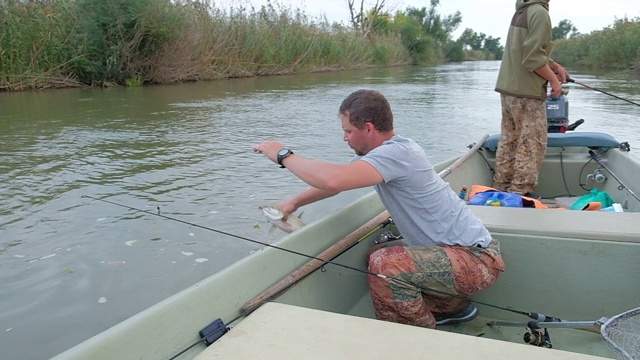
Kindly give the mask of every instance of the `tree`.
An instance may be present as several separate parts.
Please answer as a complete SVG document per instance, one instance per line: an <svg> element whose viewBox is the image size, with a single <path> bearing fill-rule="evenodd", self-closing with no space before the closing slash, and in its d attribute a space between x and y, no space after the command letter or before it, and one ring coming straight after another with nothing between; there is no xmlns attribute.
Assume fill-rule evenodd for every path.
<svg viewBox="0 0 640 360"><path fill-rule="evenodd" d="M504 47L500 43L500 38L494 38L483 33L475 33L472 29L468 28L463 31L463 32L457 41L463 47L467 46L474 50L482 50L487 58L501 59L504 52Z"/></svg>
<svg viewBox="0 0 640 360"><path fill-rule="evenodd" d="M459 11L454 14L442 18L440 14L436 11L436 7L439 6L439 0L431 0L430 8L428 9L425 7L420 8L408 7L406 11L407 15L415 19L420 23L425 34L429 35L441 45L446 43L449 39L451 35L458 27L462 21L462 17Z"/></svg>
<svg viewBox="0 0 640 360"><path fill-rule="evenodd" d="M462 34L458 40L464 45L468 45L472 50L481 50L483 47L483 43L486 37L487 36L483 33L478 34L471 29L467 28Z"/></svg>
<svg viewBox="0 0 640 360"><path fill-rule="evenodd" d="M569 20L565 19L561 20L557 26L552 28L552 40L566 39L570 36L573 37L579 34L576 27Z"/></svg>
<svg viewBox="0 0 640 360"><path fill-rule="evenodd" d="M490 36L488 36L488 37L484 39L483 50L493 54L494 55L496 60L501 60L503 56L504 52L504 48L500 43L500 38L494 38Z"/></svg>
<svg viewBox="0 0 640 360"><path fill-rule="evenodd" d="M361 31L364 37L368 37L375 28L375 24L380 24L380 18L389 16L383 10L386 4L386 0L377 0L374 6L368 10L365 10L365 0L360 0L359 9L356 9L356 0L347 0L348 7L350 12L350 18L353 28L358 31Z"/></svg>

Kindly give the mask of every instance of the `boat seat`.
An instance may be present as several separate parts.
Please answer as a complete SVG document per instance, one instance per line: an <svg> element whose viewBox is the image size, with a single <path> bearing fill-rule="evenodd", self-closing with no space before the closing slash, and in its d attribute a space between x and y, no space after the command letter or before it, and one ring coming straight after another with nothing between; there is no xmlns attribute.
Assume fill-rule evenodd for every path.
<svg viewBox="0 0 640 360"><path fill-rule="evenodd" d="M485 226L492 233L531 234L547 236L596 240L640 243L640 222L636 221L638 213L628 212L621 212L582 211L559 209L545 209L498 207L468 205L469 209L482 220Z"/></svg>
<svg viewBox="0 0 640 360"><path fill-rule="evenodd" d="M548 136L547 147L586 147L594 149L599 148L614 148L619 146L621 144L614 137L608 134L597 132L568 132L566 133L549 133ZM483 145L484 148L494 152L497 150L500 134L493 134L486 139Z"/></svg>
<svg viewBox="0 0 640 360"><path fill-rule="evenodd" d="M569 352L466 335L323 311L277 303L270 302L263 305L198 355L195 360L223 359L246 360L268 360L385 359L422 360L427 359L456 359L489 358L498 360L515 359L529 360L540 359L558 360L563 359L603 359L605 358Z"/></svg>

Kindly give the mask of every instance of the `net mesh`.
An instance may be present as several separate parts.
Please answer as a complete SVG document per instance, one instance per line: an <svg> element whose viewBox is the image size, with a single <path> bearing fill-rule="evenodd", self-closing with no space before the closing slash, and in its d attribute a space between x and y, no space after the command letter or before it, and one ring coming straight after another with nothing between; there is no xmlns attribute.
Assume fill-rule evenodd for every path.
<svg viewBox="0 0 640 360"><path fill-rule="evenodd" d="M640 308L636 308L610 318L601 326L601 333L604 339L618 354L618 359L632 360L636 360L640 359Z"/></svg>

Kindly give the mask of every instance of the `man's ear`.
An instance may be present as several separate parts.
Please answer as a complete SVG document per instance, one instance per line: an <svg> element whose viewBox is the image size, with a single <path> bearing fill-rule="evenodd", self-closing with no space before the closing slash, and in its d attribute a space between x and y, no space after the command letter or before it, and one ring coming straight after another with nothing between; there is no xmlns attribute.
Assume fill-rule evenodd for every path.
<svg viewBox="0 0 640 360"><path fill-rule="evenodd" d="M369 121L365 123L366 128L369 133L373 133L375 131L375 127L374 124L370 121Z"/></svg>

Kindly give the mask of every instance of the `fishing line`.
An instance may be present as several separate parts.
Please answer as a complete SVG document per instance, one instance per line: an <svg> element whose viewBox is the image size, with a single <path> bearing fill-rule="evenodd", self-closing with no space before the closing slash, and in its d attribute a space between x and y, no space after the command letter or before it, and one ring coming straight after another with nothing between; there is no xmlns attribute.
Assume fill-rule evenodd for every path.
<svg viewBox="0 0 640 360"><path fill-rule="evenodd" d="M408 281L394 277L388 277L382 274L370 272L347 265L324 259L259 241L251 239L230 233L165 215L160 213L159 206L156 212L149 211L103 199L101 199L87 195L82 195L82 198L86 198L102 202L170 220L191 226L211 231L250 242L322 262L325 264L331 264L356 272L381 278L413 289L421 292L434 293L457 298L489 307L526 316L532 319L543 322L549 319L559 319L554 317L550 317L539 313L526 312L492 304L472 299L468 297L422 286L418 286ZM190 349L203 342L208 343L208 336L220 336L227 332L229 329L227 324L231 324L256 309L258 307L254 307L242 313L225 325L220 319L209 325L215 328L215 334L210 334L202 336L203 329L200 333L202 338L187 347L171 358L174 359L181 355ZM271 301L273 296L261 302Z"/></svg>
<svg viewBox="0 0 640 360"><path fill-rule="evenodd" d="M292 250L248 238L187 221L162 214L157 206L157 212L149 211L103 199L87 195L82 195L81 197L105 203L159 217L191 226L236 238L311 259L323 262L323 266L327 264L332 264L355 272L378 277L416 290L422 292L435 293L461 299L493 308L525 316L540 322L555 320L559 318L547 316L540 313L526 312L492 304L472 299L468 297L422 286L418 286L408 281L394 277L388 277L382 274L375 273L360 269L351 266L320 258ZM257 309L257 306L243 312L225 325L220 318L209 325L215 328L215 334L210 334L203 336L202 332L206 329L200 331L202 338L188 346L170 359L175 359L197 345L204 342L206 345L209 336L221 336L229 330L228 324L232 324L240 318ZM275 295L264 300L262 304L272 300ZM366 235L371 235L371 231Z"/></svg>
<svg viewBox="0 0 640 360"><path fill-rule="evenodd" d="M241 318L256 310L260 306L266 303L274 300L284 292L298 283L312 273L320 269L324 272L326 270L323 264L323 266L317 268L307 274L303 277L290 283L284 288L244 311L234 318L226 323L222 324L224 327L223 331L229 331L231 325ZM391 223L391 219L388 219L371 230L359 238L358 241L352 244L341 252L333 256L333 259L341 255L368 237L381 228L386 226ZM207 337L205 336L188 346L172 357L168 360L174 360L178 357L199 344L204 342L206 345Z"/></svg>
<svg viewBox="0 0 640 360"><path fill-rule="evenodd" d="M103 199L101 199L87 195L82 195L81 198L88 198L93 200L102 202L159 217L221 234L247 241L293 254L311 259L320 261L326 264L330 264L350 270L364 274L378 277L384 279L424 292L429 292L454 297L490 307L522 315L528 316L532 313L512 309L475 300L463 295L455 294L440 290L418 286L408 281L399 278L386 276L382 274L371 272L347 265L324 259L292 250L234 234L176 218L160 213L159 206L157 212L149 211Z"/></svg>
<svg viewBox="0 0 640 360"><path fill-rule="evenodd" d="M201 343L203 343L207 341L207 337L204 337L188 346L167 360L174 360L189 350ZM250 312L254 311L256 309L251 309L250 311L246 311L237 316L233 319L225 324L223 324L226 331L230 330L230 325L232 324L242 317L247 315Z"/></svg>
<svg viewBox="0 0 640 360"><path fill-rule="evenodd" d="M618 99L635 105L640 106L638 103L622 98L618 96L599 89L591 87L583 83L577 81L571 78L567 78L566 80L571 83L575 83L591 90L593 90L613 97Z"/></svg>
<svg viewBox="0 0 640 360"><path fill-rule="evenodd" d="M364 272L363 270L347 265L335 263L329 260L323 259L306 254L297 251L284 248L278 246L255 240L234 234L183 220L165 215L160 213L159 206L157 212L154 212L137 208L132 206L129 206L103 199L96 198L88 195L82 195L81 197L103 202L136 211L164 218L170 220L179 222L184 224L203 229L243 240L268 247L276 249L304 257L332 264L356 271ZM378 274L370 273L367 272L368 275L373 275L378 276Z"/></svg>

